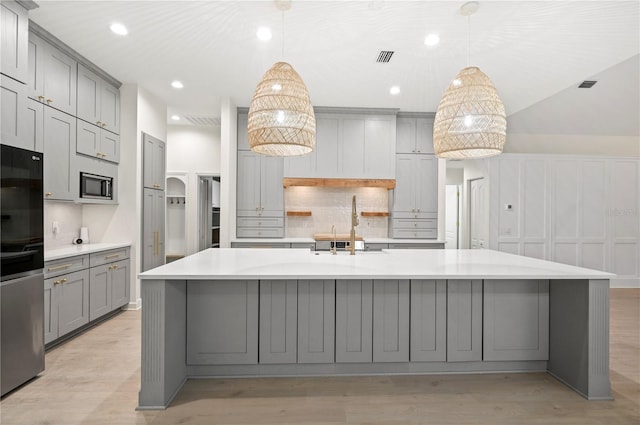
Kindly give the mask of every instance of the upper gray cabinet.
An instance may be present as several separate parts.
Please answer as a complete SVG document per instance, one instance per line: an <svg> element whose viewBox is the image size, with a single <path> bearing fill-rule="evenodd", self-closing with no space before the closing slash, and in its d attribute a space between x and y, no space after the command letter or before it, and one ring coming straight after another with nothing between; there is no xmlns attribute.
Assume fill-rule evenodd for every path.
<svg viewBox="0 0 640 425"><path fill-rule="evenodd" d="M238 217L283 217L284 205L284 196L282 182L282 158L265 156L248 151L238 151L237 212Z"/></svg>
<svg viewBox="0 0 640 425"><path fill-rule="evenodd" d="M77 120L77 133L76 152L80 153L100 159L116 163L119 163L120 145L120 135L105 130L97 126L88 123L81 120Z"/></svg>
<svg viewBox="0 0 640 425"><path fill-rule="evenodd" d="M4 75L0 76L0 103L1 111L0 126L1 134L0 139L1 143L25 149L33 150L33 146L29 144L25 136L27 128L27 107L26 86L23 84Z"/></svg>
<svg viewBox="0 0 640 425"><path fill-rule="evenodd" d="M400 115L397 117L396 138L396 153L434 153L433 146L433 124L434 118L428 117L404 116Z"/></svg>
<svg viewBox="0 0 640 425"><path fill-rule="evenodd" d="M372 113L368 114L353 113L345 111L341 113L328 113L320 112L316 113L316 146L313 153L297 157L289 157L285 159L285 177L338 178L360 178L393 179L395 175L395 162L393 158L395 152L396 136L396 119L395 114Z"/></svg>
<svg viewBox="0 0 640 425"><path fill-rule="evenodd" d="M0 17L1 21L0 34L1 38L0 45L0 69L1 73L22 83L26 83L28 71L27 51L28 29L28 11L15 1L3 1L0 4Z"/></svg>
<svg viewBox="0 0 640 425"><path fill-rule="evenodd" d="M394 204L393 208L394 218L434 218L438 210L437 200L438 182L438 159L431 155L396 154L397 166L396 187L394 191Z"/></svg>
<svg viewBox="0 0 640 425"><path fill-rule="evenodd" d="M77 117L101 128L117 134L120 126L120 96L119 89L110 84L102 78L81 64L78 64L77 97Z"/></svg>
<svg viewBox="0 0 640 425"><path fill-rule="evenodd" d="M72 115L76 116L77 61L32 32L29 35L28 62L28 75L27 84L29 88L28 95L32 98L52 107Z"/></svg>
<svg viewBox="0 0 640 425"><path fill-rule="evenodd" d="M155 138L147 134L143 134L143 186L148 188L164 190L165 186L165 159L166 157L165 142Z"/></svg>
<svg viewBox="0 0 640 425"><path fill-rule="evenodd" d="M76 124L76 118L52 108L44 108L44 122L43 126L44 140L44 164L43 179L45 199L74 201L78 198L79 186L79 175L75 170L74 160L75 156Z"/></svg>

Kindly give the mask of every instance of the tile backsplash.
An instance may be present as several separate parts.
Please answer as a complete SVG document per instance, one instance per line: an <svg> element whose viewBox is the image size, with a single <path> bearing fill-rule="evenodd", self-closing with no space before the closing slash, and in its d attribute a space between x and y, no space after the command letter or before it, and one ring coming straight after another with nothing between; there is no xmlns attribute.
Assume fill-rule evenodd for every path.
<svg viewBox="0 0 640 425"><path fill-rule="evenodd" d="M356 228L356 233L366 238L388 238L388 217L361 217L360 212L387 212L389 208L389 191L381 188L336 188L314 187L289 187L284 190L285 211L311 211L312 215L308 217L286 216L285 235L289 237L312 237L314 233L330 233L332 225L336 226L337 233L350 233L352 196L356 194L356 207L359 219L359 224Z"/></svg>
<svg viewBox="0 0 640 425"><path fill-rule="evenodd" d="M82 224L82 206L80 205L62 202L46 201L44 204L44 235L45 249L47 250L70 245L73 238L77 238ZM58 225L58 232L54 234L52 226L55 221Z"/></svg>

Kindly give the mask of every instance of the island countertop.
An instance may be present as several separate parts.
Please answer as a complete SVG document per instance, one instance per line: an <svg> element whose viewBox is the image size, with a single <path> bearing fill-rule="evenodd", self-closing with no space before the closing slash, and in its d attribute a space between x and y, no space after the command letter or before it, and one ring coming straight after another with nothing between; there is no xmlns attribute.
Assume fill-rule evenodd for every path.
<svg viewBox="0 0 640 425"><path fill-rule="evenodd" d="M205 250L184 258L139 274L139 278L145 280L243 280L266 279L477 279L612 279L615 275L610 273L526 257L486 249L478 250L386 250L372 252L357 252L354 257L343 251L334 256L327 252L315 252L304 249L260 249L221 248Z"/></svg>

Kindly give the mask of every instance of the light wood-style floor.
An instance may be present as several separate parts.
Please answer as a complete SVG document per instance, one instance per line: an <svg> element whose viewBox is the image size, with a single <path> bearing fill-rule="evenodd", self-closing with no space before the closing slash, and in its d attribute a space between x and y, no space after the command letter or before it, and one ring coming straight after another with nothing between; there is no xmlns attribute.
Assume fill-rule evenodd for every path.
<svg viewBox="0 0 640 425"><path fill-rule="evenodd" d="M306 424L324 425L347 424L519 424L640 425L640 289L611 289L611 378L615 400L588 402L547 374L514 374L289 378L194 380L188 382L167 411L135 412L140 372L140 312L125 312L48 353L46 357L46 370L40 377L4 398L0 404L0 424L5 425L43 425L218 424Z"/></svg>

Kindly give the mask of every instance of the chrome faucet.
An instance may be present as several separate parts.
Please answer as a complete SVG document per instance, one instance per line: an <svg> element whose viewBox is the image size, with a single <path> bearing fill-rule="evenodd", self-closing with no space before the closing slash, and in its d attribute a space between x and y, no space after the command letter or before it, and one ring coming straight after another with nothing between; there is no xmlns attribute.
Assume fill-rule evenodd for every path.
<svg viewBox="0 0 640 425"><path fill-rule="evenodd" d="M331 231L333 235L333 243L330 249L331 254L333 255L337 255L337 239L335 225L332 225Z"/></svg>
<svg viewBox="0 0 640 425"><path fill-rule="evenodd" d="M350 245L349 247L350 255L355 255L355 227L359 224L358 217L356 209L356 197L357 196L353 195L352 202L351 224L350 237Z"/></svg>

